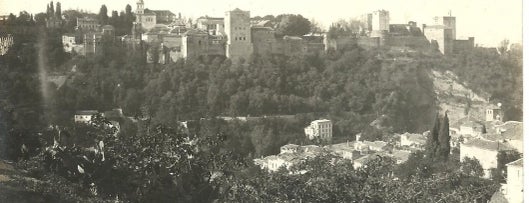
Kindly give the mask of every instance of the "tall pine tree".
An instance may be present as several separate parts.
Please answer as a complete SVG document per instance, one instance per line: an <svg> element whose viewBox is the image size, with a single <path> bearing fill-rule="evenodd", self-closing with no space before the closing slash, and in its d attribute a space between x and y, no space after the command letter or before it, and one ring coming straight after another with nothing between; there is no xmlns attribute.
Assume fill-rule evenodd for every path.
<svg viewBox="0 0 529 203"><path fill-rule="evenodd" d="M438 136L439 130L439 115L438 117L437 113L434 121L434 125L429 134L426 145L426 156L431 159L433 159L436 157L439 146Z"/></svg>
<svg viewBox="0 0 529 203"><path fill-rule="evenodd" d="M61 3L59 2L57 2L55 12L56 17L59 19L63 18L62 17Z"/></svg>
<svg viewBox="0 0 529 203"><path fill-rule="evenodd" d="M98 16L99 22L101 25L105 25L108 24L108 18L109 20L108 13L106 5L103 4L100 9Z"/></svg>
<svg viewBox="0 0 529 203"><path fill-rule="evenodd" d="M449 131L450 133L449 126L449 120L447 114L447 112L445 112L444 118L441 124L438 135L439 142L439 146L438 150L439 150L438 154L438 158L439 158L445 161L448 160L448 157L450 153L450 138Z"/></svg>

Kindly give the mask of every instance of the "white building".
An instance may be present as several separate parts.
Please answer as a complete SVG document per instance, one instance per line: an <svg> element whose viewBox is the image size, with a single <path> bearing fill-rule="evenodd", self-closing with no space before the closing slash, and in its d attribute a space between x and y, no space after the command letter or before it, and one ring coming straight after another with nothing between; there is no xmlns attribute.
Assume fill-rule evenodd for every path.
<svg viewBox="0 0 529 203"><path fill-rule="evenodd" d="M389 11L383 10L377 10L379 11L374 11L372 14L372 31L389 31L389 23L390 19L389 15Z"/></svg>
<svg viewBox="0 0 529 203"><path fill-rule="evenodd" d="M353 145L355 150L360 152L361 154L365 154L373 152L382 152L387 145L387 142L381 141L372 141L374 142L368 141L356 141Z"/></svg>
<svg viewBox="0 0 529 203"><path fill-rule="evenodd" d="M493 105L489 105L491 106L487 107L485 114L486 114L485 119L486 117L486 121L496 121L494 120L502 121L503 119L503 114L501 109L500 106Z"/></svg>
<svg viewBox="0 0 529 203"><path fill-rule="evenodd" d="M72 34L66 34L62 36L62 40L63 48L65 52L70 53L74 52L79 54L84 55L84 45L82 44L78 44L76 41L76 36Z"/></svg>
<svg viewBox="0 0 529 203"><path fill-rule="evenodd" d="M83 111L78 111L75 113L74 120L77 123L90 123L91 120L94 114L96 114L99 112L96 110L81 110Z"/></svg>
<svg viewBox="0 0 529 203"><path fill-rule="evenodd" d="M332 140L332 123L330 120L324 119L320 119L322 120L316 120L311 122L311 124L304 129L305 131L305 135L310 139L308 140L312 140L317 137L318 137L323 140L330 141Z"/></svg>
<svg viewBox="0 0 529 203"><path fill-rule="evenodd" d="M400 136L400 146L403 147L409 147L413 148L422 149L426 143L427 138L426 137L425 135L419 134L406 133L401 135Z"/></svg>
<svg viewBox="0 0 529 203"><path fill-rule="evenodd" d="M523 201L523 158L520 159L510 163L506 164L507 168L507 177L506 184L502 184L503 193L506 199L507 199L509 203L522 203Z"/></svg>
<svg viewBox="0 0 529 203"><path fill-rule="evenodd" d="M341 157L345 159L352 160L359 155L359 152L354 149L354 144L352 143L347 142L345 143L333 144L325 147L333 154L337 156Z"/></svg>
<svg viewBox="0 0 529 203"><path fill-rule="evenodd" d="M484 178L491 178L491 170L497 167L497 158L498 152L503 151L510 151L515 149L510 146L501 142L497 142L493 141L478 139L473 139L461 144L460 147L460 161L462 162L465 157L474 158L478 160L484 171Z"/></svg>
<svg viewBox="0 0 529 203"><path fill-rule="evenodd" d="M473 137L477 137L481 136L482 133L485 132L485 126L482 124L478 122L474 121L467 121L460 125L459 134L464 135L469 135Z"/></svg>
<svg viewBox="0 0 529 203"><path fill-rule="evenodd" d="M505 143L509 145L518 151L518 152L523 153L523 123L518 121L509 121L496 125L492 125L487 129L487 133L480 136L484 139L492 141L497 141Z"/></svg>

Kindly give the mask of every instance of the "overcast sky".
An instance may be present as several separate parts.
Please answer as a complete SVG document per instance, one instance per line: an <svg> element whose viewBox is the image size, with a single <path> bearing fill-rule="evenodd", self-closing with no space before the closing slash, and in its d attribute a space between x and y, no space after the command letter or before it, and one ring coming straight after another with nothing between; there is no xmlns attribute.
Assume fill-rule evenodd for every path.
<svg viewBox="0 0 529 203"><path fill-rule="evenodd" d="M348 0L196 0L190 1L144 0L146 8L157 10L170 10L176 14L180 13L184 16L195 18L205 15L222 17L225 11L237 8L251 11L251 16L271 14L275 15L287 13L301 14L307 18L314 19L325 26L338 19L342 18L347 19L368 12L380 9L390 10L390 23L394 24L405 23L409 21L417 21L419 25L425 23L431 23L434 16L448 15L449 11L456 17L457 33L457 38L475 37L476 43L486 46L497 46L501 40L508 39L512 42L522 42L522 0L387 0L358 0L354 1ZM81 9L94 12L98 12L102 4L106 5L109 11L109 16L111 10L123 10L128 3L135 9L137 0L61 0L62 10L71 9ZM48 0L0 0L0 14L16 13L25 10L31 13L45 12Z"/></svg>

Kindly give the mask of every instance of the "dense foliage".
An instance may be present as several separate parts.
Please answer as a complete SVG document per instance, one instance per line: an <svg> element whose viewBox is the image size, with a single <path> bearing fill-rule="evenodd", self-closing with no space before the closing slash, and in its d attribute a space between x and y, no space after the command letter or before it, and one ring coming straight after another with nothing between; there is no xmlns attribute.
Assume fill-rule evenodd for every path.
<svg viewBox="0 0 529 203"><path fill-rule="evenodd" d="M88 15L75 11L60 11L66 19L61 29L45 30L43 20L61 10L50 5L47 13L34 18L25 11L17 17L12 14L1 28L15 36L15 44L6 55L0 57L0 132L3 158L16 160L35 177L49 180L50 189L41 188L44 193L51 191L58 194L66 188L73 197L57 197L61 200L81 201L118 199L154 202L174 200L184 202L238 201L287 202L293 201L326 202L465 202L488 199L498 188L497 184L468 176L479 174L479 168L471 160L461 164L449 155L448 118L432 121L437 115L437 106L429 69L452 70L472 88L480 92L490 92L492 101L501 101L508 109L505 119L521 119L521 50L515 47L498 53L482 48L456 56L433 56L420 53L400 53L384 48L369 50L353 47L324 55L311 55L295 57L271 56L255 56L246 65L220 57L205 57L165 64L147 64L145 60L148 45L130 46L105 38L100 52L92 56L81 56L63 53L60 35L74 28L73 18ZM423 132L435 124L427 151L413 153L406 163L396 166L391 160L381 159L367 164L365 168L353 169L350 162L333 157L318 157L296 168L308 171L297 175L284 172L270 174L252 167L250 159L278 153L280 146L289 143L304 144L303 129L310 121L322 117L333 119L335 139L351 139L359 132L364 140L385 140L396 132ZM73 124L71 118L76 110L107 110L121 106L128 117L119 134L115 134L105 119L97 116L93 125ZM102 6L98 20L112 24L129 26L134 18L128 5L125 12L119 15L114 11L110 17ZM306 33L306 19L297 19L303 21L302 28L280 22L285 34L301 35ZM503 177L504 163L516 159L516 155L501 154L498 176ZM64 84L53 83L45 79L45 74L66 76ZM249 121L223 121L219 116L241 116ZM183 129L178 121L196 122L197 126ZM131 31L126 27L118 28L118 33ZM412 60L396 60L400 57L407 57Z"/></svg>
<svg viewBox="0 0 529 203"><path fill-rule="evenodd" d="M362 168L353 168L351 162L337 157L325 156L311 159L298 166L293 166L292 170L307 171L303 173L290 173L285 170L274 173L261 172L245 174L239 174L239 178L227 180L229 186L221 197L221 201L230 202L250 201L255 202L475 202L486 202L499 187L499 184L495 184L490 181L466 175L449 166L443 165L430 165L436 173L428 175L412 174L408 177L396 178L392 176L395 166L391 159L381 157L367 162ZM404 165L411 167L413 164L405 163Z"/></svg>

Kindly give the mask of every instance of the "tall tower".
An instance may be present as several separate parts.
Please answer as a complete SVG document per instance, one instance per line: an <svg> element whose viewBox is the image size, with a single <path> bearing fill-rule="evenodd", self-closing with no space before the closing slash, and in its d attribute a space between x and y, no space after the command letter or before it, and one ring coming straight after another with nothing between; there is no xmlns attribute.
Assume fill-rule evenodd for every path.
<svg viewBox="0 0 529 203"><path fill-rule="evenodd" d="M241 58L248 61L253 52L253 47L251 39L250 18L250 11L243 11L237 8L236 10L226 12L225 21L225 29L227 38L226 57L231 58L236 60Z"/></svg>
<svg viewBox="0 0 529 203"><path fill-rule="evenodd" d="M450 16L442 16L444 17L437 16L439 17L434 17L434 24L437 25L444 25L447 29L451 29L452 30L451 34L453 39L456 39L456 17L452 16L451 16L451 12L450 15Z"/></svg>
<svg viewBox="0 0 529 203"><path fill-rule="evenodd" d="M137 1L137 5L136 14L139 15L143 15L144 13L144 2L143 0L139 0Z"/></svg>
<svg viewBox="0 0 529 203"><path fill-rule="evenodd" d="M133 22L132 30L132 34L134 39L137 40L141 40L142 26L142 20L144 13L144 4L143 0L138 0L136 4L137 4L136 11L135 10L136 18L134 24Z"/></svg>
<svg viewBox="0 0 529 203"><path fill-rule="evenodd" d="M372 14L372 30L375 31L389 31L389 23L390 19L389 16L389 12L385 10L377 10L379 11L374 11Z"/></svg>

